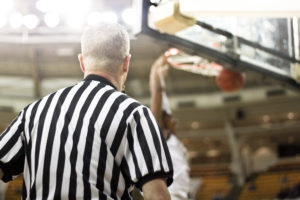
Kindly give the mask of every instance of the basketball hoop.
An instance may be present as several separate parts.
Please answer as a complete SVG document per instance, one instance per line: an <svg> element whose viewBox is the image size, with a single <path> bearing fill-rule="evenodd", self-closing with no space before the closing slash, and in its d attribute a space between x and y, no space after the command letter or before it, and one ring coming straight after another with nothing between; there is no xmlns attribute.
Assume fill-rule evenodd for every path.
<svg viewBox="0 0 300 200"><path fill-rule="evenodd" d="M169 65L176 69L185 71L197 74L204 76L212 77L216 77L216 82L218 86L222 91L227 92L235 92L241 89L245 82L245 75L233 70L225 68L219 64L197 56L192 56L185 53L176 48L172 48L165 52L164 56L165 56Z"/></svg>
<svg viewBox="0 0 300 200"><path fill-rule="evenodd" d="M167 59L167 62L173 67L177 69L193 73L211 77L217 76L223 68L222 66L214 62L210 62L209 60L202 58L198 56L192 56L185 53L176 48L172 48L167 51L164 54Z"/></svg>

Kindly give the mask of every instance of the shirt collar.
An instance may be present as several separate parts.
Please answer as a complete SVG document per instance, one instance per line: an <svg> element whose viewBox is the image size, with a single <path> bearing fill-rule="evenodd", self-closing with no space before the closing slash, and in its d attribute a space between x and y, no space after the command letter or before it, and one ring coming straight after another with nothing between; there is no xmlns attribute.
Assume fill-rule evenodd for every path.
<svg viewBox="0 0 300 200"><path fill-rule="evenodd" d="M92 81L92 80L101 82L107 85L109 85L113 87L113 88L117 90L117 88L107 79L101 76L93 74L91 74L87 76L84 80L85 81Z"/></svg>

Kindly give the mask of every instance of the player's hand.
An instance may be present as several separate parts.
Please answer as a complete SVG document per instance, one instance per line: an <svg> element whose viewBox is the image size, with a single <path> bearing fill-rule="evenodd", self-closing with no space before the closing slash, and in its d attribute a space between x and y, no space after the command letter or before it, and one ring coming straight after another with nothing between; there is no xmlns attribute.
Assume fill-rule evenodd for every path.
<svg viewBox="0 0 300 200"><path fill-rule="evenodd" d="M167 74L169 67L169 66L165 57L165 56L161 55L163 56L158 57L152 66L150 76L150 87L151 91L160 90L164 89L165 87L165 82L164 80Z"/></svg>

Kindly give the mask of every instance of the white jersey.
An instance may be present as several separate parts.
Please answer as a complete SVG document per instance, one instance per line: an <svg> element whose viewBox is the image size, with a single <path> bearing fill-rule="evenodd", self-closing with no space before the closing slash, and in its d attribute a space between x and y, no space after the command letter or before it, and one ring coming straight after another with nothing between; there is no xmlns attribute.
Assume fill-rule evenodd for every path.
<svg viewBox="0 0 300 200"><path fill-rule="evenodd" d="M169 138L167 139L167 143L171 156L173 163L174 172L173 179L174 180L171 186L168 188L171 195L171 199L174 200L187 200L190 186L190 178L189 174L190 168L189 169L187 150L183 144L174 134L170 134Z"/></svg>

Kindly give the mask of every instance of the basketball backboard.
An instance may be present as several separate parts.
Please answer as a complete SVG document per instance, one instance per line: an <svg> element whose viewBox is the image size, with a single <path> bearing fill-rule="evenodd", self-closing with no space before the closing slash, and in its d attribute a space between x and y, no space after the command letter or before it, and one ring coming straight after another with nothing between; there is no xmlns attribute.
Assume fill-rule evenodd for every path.
<svg viewBox="0 0 300 200"><path fill-rule="evenodd" d="M174 12L173 7L168 5L168 1L153 2L145 0L143 2L143 15L142 32L146 34L168 42L173 45L184 49L193 54L197 54L205 58L219 63L230 68L241 70L247 69L256 71L279 80L293 87L300 89L300 85L293 76L291 69L293 65L299 65L299 40L298 19L288 16L285 18L275 18L269 15L268 17L262 16L250 16L238 15L228 16L228 12L225 16L214 17L205 15L203 17L198 15L185 17L180 10L180 3L178 8ZM164 10L159 10L161 5L165 6ZM157 16L162 12L162 16Z"/></svg>

